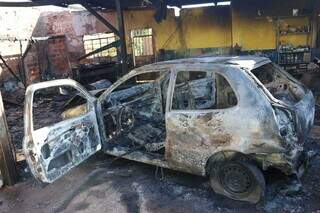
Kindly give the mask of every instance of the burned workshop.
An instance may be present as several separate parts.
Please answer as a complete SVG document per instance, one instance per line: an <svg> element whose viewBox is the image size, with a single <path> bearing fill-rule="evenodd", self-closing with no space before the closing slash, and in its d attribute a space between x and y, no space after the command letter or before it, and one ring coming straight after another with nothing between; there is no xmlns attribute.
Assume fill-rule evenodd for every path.
<svg viewBox="0 0 320 213"><path fill-rule="evenodd" d="M320 85L320 0L54 0L0 0L0 196L0 212L246 212L320 212Z"/></svg>

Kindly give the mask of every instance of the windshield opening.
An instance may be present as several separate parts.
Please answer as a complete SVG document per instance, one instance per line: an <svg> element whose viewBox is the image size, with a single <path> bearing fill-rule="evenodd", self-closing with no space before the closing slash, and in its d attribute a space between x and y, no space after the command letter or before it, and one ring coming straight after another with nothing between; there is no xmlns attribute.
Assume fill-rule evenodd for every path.
<svg viewBox="0 0 320 213"><path fill-rule="evenodd" d="M278 68L271 63L269 63L252 70L252 72L266 88L276 99L283 101L288 104L294 104L298 102L302 99L305 94L304 89L299 85L293 81L291 80L284 74Z"/></svg>

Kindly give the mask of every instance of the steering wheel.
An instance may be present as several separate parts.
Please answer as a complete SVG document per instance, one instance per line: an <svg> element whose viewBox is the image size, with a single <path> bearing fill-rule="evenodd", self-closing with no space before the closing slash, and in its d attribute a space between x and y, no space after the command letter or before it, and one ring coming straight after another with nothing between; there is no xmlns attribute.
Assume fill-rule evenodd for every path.
<svg viewBox="0 0 320 213"><path fill-rule="evenodd" d="M122 105L118 107L121 107L118 112L117 119L117 132L120 132L124 130L129 130L133 127L135 119L133 111L131 107L123 105Z"/></svg>

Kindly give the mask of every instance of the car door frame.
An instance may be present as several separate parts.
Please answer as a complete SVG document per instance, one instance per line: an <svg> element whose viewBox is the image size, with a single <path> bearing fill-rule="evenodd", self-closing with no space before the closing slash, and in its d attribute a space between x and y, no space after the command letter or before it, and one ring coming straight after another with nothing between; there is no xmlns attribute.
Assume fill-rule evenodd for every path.
<svg viewBox="0 0 320 213"><path fill-rule="evenodd" d="M24 131L23 148L25 157L31 171L31 172L36 179L41 182L51 183L82 162L96 152L101 149L101 143L100 134L98 126L97 115L97 99L93 96L81 85L77 82L73 80L69 79L62 79L58 80L55 80L33 84L28 87L26 91L25 99L24 118ZM92 140L96 140L97 143L95 147L91 147L90 153L84 153L82 158L77 158L77 160L72 161L70 166L64 169L63 173L55 176L47 174L44 170L44 163L42 163L43 159L40 152L39 148L42 144L39 143L39 139L37 143L35 141L37 130L34 130L33 113L33 104L34 92L44 89L58 87L62 86L68 86L78 91L87 101L87 112L83 115L78 116L74 118L66 119L52 125L38 129L48 128L47 140L49 138L51 131L60 126L70 126L76 123L81 123L81 121L92 122L93 133ZM73 129L69 128L70 132L77 129L77 126ZM87 136L89 137L90 131Z"/></svg>
<svg viewBox="0 0 320 213"><path fill-rule="evenodd" d="M173 114L183 114L194 117L193 119L197 119L197 115L198 116L205 114L224 112L235 110L240 107L240 95L229 80L227 76L223 74L223 69L229 69L224 66L211 64L205 64L201 63L197 64L176 64L173 71L171 73L171 77L169 85L169 91L167 99L166 118L167 137L166 141L166 145L165 158L170 167L176 168L179 170L194 174L205 176L205 167L207 159L214 153L211 150L205 153L201 153L202 151L196 149L189 153L182 153L186 150L188 150L183 147L187 145L182 145L178 148L173 148L177 145L174 145L177 140L176 135L171 135L170 132L172 130L169 119L171 119ZM228 81L234 92L236 96L237 100L237 105L224 109L216 109L194 110L172 110L172 104L176 79L179 71L188 72L188 71L209 72L217 73L222 76ZM226 148L222 148L215 150L218 151ZM177 162L179 158L182 162ZM184 126L179 126L182 128Z"/></svg>
<svg viewBox="0 0 320 213"><path fill-rule="evenodd" d="M141 74L157 72L168 72L169 77L169 81L165 99L166 101L165 110L164 108L165 117L168 110L169 103L168 100L170 100L171 88L170 84L172 84L172 73L174 70L175 64L174 63L170 64L163 64L147 65L143 67L135 69L130 72L124 76L115 83L104 92L98 99L98 112L103 113L102 104L109 94L117 88L120 85L127 80L133 77ZM168 164L164 157L158 158L153 155L149 155L145 152L137 150L133 151L120 149L106 150L103 147L103 151L108 154L126 159L148 164L157 166L165 168L168 168L176 170L185 171L177 167L172 166L168 165ZM102 146L109 141L106 134L104 122L102 116L98 117L102 143ZM167 144L166 140L164 144Z"/></svg>

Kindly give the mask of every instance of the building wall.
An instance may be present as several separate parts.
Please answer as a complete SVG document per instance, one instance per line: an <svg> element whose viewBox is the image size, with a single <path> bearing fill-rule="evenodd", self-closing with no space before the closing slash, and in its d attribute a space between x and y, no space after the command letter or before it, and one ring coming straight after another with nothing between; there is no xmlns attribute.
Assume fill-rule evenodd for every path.
<svg viewBox="0 0 320 213"><path fill-rule="evenodd" d="M20 63L21 51L24 52L28 45L30 39L33 35L34 30L39 20L40 15L45 11L51 11L56 13L67 10L60 7L48 6L43 7L23 8L1 7L0 14L0 22L1 26L0 37L0 53L5 59L7 63L18 77L23 78L23 68ZM38 73L38 64L37 55L33 54L26 58L26 63L30 69L30 73ZM0 74L1 84L4 83L11 82L18 83L6 68L0 68ZM35 74L36 76L39 74Z"/></svg>
<svg viewBox="0 0 320 213"><path fill-rule="evenodd" d="M312 8L311 0L294 0L290 1L286 0L271 0L267 1L245 0L232 0L232 7L227 6L223 7L213 7L193 9L182 9L180 17L174 17L174 10L168 10L167 19L158 24L154 19L155 10L149 9L144 9L124 11L124 17L128 54L132 54L132 47L130 35L131 30L135 29L152 28L153 30L156 59L163 59L159 55L165 52L165 59L192 56L208 53L221 54L229 54L231 47L237 44L242 47L242 50L248 53L254 53L257 51L275 53L276 43L276 17L281 16L292 16L292 8L298 8L300 13L310 13L309 9ZM65 35L65 43L68 49L67 60L70 69L70 66L79 64L77 58L84 54L83 36L99 33L110 32L110 30L101 23L87 11L64 11L56 12L42 13L33 31L32 36L40 38L49 36L58 36ZM302 35L297 35L280 38L283 43L292 43L295 45L305 44L307 37ZM117 26L117 17L115 12L111 11L100 13L107 18L114 26ZM307 20L307 18L289 20L290 24L295 25L303 25ZM278 8L274 5L282 5ZM51 61L58 61L53 58Z"/></svg>
<svg viewBox="0 0 320 213"><path fill-rule="evenodd" d="M312 4L312 0L290 0L292 1L284 0L270 0L266 1L246 0L234 0L232 3L232 25L233 45L237 44L241 46L243 50L259 50L276 49L276 33L277 25L275 17L292 16L292 9L299 9L299 13L311 13ZM292 43L295 45L305 44L307 39L305 35L296 35L285 38L280 38L287 43ZM288 21L291 25L300 25L306 23L306 18L295 18ZM257 15L260 9L261 16Z"/></svg>
<svg viewBox="0 0 320 213"><path fill-rule="evenodd" d="M125 28L128 50L128 54L132 54L132 47L130 35L131 30L136 29L152 28L153 30L155 52L156 56L160 49L168 50L174 52L170 54L180 53L179 57L184 57L186 52L191 55L198 55L209 52L213 49L229 49L231 45L231 15L228 7L221 7L217 8L209 8L186 10L181 10L181 17L174 17L173 10L169 10L167 19L158 24L153 18L155 11L151 9L124 11ZM41 40L31 46L37 46L30 49L25 58L27 62L25 68L29 79L29 83L40 80L44 76L51 76L44 72L49 72L57 77L62 77L61 72L65 72L70 73L71 67L79 64L78 58L85 53L83 42L83 36L99 33L112 32L87 11L69 12L71 11L63 11L61 12L54 12L42 13L32 33L32 37ZM55 44L51 44L48 39L57 36L65 36L65 42L67 53L62 55L64 49L61 45L56 47L56 51L60 54L50 54L50 50ZM115 26L117 26L116 13L112 11L100 13ZM36 62L43 63L37 66L39 70L27 59L38 58ZM57 71L51 71L54 67ZM65 65L61 65L62 61Z"/></svg>
<svg viewBox="0 0 320 213"><path fill-rule="evenodd" d="M0 21L1 27L0 36L1 40L0 45L0 53L5 56L10 55L20 54L20 47L19 40L25 40L29 39L32 35L35 27L39 19L40 15L45 11L49 11L57 13L66 10L60 7L50 6L46 6L42 7L20 8L5 7L1 7L0 14ZM23 50L27 47L27 41L22 42Z"/></svg>
<svg viewBox="0 0 320 213"><path fill-rule="evenodd" d="M157 52L160 49L175 50L182 51L187 49L231 47L231 15L228 7L212 8L190 9L181 11L181 17L174 17L173 10L169 10L167 19L158 24L154 19L155 10L151 9L124 11L126 37L128 48L128 53L132 54L130 34L131 30L136 29L152 28L154 33L155 48ZM66 35L67 42L72 62L78 63L75 61L80 55L84 54L83 40L83 36L97 33L112 32L101 23L96 18L86 11L81 11L75 12L65 11L57 13L43 13L39 19L33 33L33 37L41 37L61 35ZM112 11L101 13L110 22L117 27L116 13Z"/></svg>
<svg viewBox="0 0 320 213"><path fill-rule="evenodd" d="M40 69L39 58L38 49L36 45L32 45L27 49L28 53L29 54L26 54L24 58L25 74L26 78L26 82L28 85L34 82L36 82L40 81L40 74L41 76Z"/></svg>
<svg viewBox="0 0 320 213"><path fill-rule="evenodd" d="M29 46L27 53L24 57L24 61L27 84L44 80L50 80L58 78L65 78L70 77L72 73L70 63L70 58L65 36L55 36L50 38L46 40L39 41Z"/></svg>
<svg viewBox="0 0 320 213"><path fill-rule="evenodd" d="M125 11L125 26L127 37L127 41L129 48L128 50L131 54L130 43L130 31L134 29L152 28L154 33L155 47L157 51L161 49L183 51L187 49L212 48L231 47L231 16L229 7L209 7L207 8L187 9L181 10L181 14L180 17L175 17L172 9L168 11L167 19L160 23L157 23L154 19L155 10L150 10L138 11L140 10Z"/></svg>

